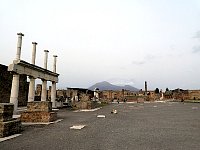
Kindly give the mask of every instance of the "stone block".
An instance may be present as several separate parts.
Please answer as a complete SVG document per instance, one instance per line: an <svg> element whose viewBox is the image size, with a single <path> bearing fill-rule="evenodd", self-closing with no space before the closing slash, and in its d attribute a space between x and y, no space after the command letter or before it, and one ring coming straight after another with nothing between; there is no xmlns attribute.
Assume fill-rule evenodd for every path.
<svg viewBox="0 0 200 150"><path fill-rule="evenodd" d="M87 102L90 101L90 97L87 95L82 95L81 101L83 102Z"/></svg>
<svg viewBox="0 0 200 150"><path fill-rule="evenodd" d="M145 99L141 97L140 96L137 100L138 103L144 103Z"/></svg>
<svg viewBox="0 0 200 150"><path fill-rule="evenodd" d="M18 119L13 119L10 121L4 122L0 122L0 138L8 136L19 133L22 131L21 121Z"/></svg>
<svg viewBox="0 0 200 150"><path fill-rule="evenodd" d="M22 122L31 122L33 123L36 122L34 123L38 122L36 123L41 122L52 122L56 120L57 120L57 113L55 112L43 112L39 111L37 112L33 112L26 111L25 113L24 111L21 115L21 118L20 118Z"/></svg>
<svg viewBox="0 0 200 150"><path fill-rule="evenodd" d="M41 101L37 102L39 101L35 101L33 102L28 102L27 107L27 112L48 112L52 111L52 102L46 101Z"/></svg>
<svg viewBox="0 0 200 150"><path fill-rule="evenodd" d="M11 103L0 103L0 122L8 121L12 119L14 107L15 106Z"/></svg>

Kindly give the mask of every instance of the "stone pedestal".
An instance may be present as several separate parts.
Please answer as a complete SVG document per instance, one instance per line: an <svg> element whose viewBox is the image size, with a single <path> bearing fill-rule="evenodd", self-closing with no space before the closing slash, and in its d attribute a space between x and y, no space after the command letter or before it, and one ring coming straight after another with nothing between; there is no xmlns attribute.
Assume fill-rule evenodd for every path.
<svg viewBox="0 0 200 150"><path fill-rule="evenodd" d="M93 109L97 107L98 107L98 105L97 101L91 101L89 96L85 95L82 95L81 100L80 101L76 103L76 108L81 109Z"/></svg>
<svg viewBox="0 0 200 150"><path fill-rule="evenodd" d="M12 118L13 115L14 105L10 103L0 103L0 138L8 136L15 134L20 133L22 129L21 122L20 120L16 118Z"/></svg>
<svg viewBox="0 0 200 150"><path fill-rule="evenodd" d="M28 102L27 109L27 111L23 112L21 115L21 121L24 122L36 123L41 122L51 122L57 120L57 112L53 111L52 110L52 103L48 101L43 101L39 102L33 101L35 102Z"/></svg>

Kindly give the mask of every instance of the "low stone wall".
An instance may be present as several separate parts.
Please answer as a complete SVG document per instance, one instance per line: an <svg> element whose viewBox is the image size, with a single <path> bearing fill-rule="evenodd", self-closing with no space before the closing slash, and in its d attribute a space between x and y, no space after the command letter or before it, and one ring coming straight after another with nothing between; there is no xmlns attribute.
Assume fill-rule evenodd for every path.
<svg viewBox="0 0 200 150"><path fill-rule="evenodd" d="M27 111L26 111L21 114L21 118L20 118L22 122L28 122L32 123L41 122L51 122L57 120L57 112L53 111L52 110L52 103L48 101L37 102L35 101L33 102L29 102L27 106Z"/></svg>
<svg viewBox="0 0 200 150"><path fill-rule="evenodd" d="M22 131L21 122L19 119L15 119L5 122L0 122L0 138L3 137L9 136L15 134L20 133Z"/></svg>
<svg viewBox="0 0 200 150"><path fill-rule="evenodd" d="M33 101L35 102L29 102L27 106L27 112L48 112L52 111L52 103L48 101L43 101L37 102Z"/></svg>
<svg viewBox="0 0 200 150"><path fill-rule="evenodd" d="M19 119L13 118L12 117L13 115L14 105L10 103L0 103L0 138L3 137L9 136L15 134L20 133L22 130L21 121Z"/></svg>
<svg viewBox="0 0 200 150"><path fill-rule="evenodd" d="M39 122L52 122L56 120L57 118L57 113L55 112L25 112L21 114L21 121L24 122L30 122L34 123Z"/></svg>

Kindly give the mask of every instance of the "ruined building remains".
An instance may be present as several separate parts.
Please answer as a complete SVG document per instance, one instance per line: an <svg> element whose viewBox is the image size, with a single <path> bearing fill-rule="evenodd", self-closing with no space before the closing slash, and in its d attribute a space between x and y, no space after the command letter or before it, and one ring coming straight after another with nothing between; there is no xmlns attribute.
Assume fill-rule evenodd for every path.
<svg viewBox="0 0 200 150"><path fill-rule="evenodd" d="M9 72L7 71L8 67L0 64L0 103L9 103L10 101L10 97L12 82L12 77L13 75ZM28 95L28 90L29 82L28 84L26 75L21 75L19 79L19 93L18 102L18 106L25 106L27 105Z"/></svg>

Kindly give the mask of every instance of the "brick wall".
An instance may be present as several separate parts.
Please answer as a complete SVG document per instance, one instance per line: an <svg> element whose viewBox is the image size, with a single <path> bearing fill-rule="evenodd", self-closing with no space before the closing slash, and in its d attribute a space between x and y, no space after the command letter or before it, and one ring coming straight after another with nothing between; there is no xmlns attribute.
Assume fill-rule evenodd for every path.
<svg viewBox="0 0 200 150"><path fill-rule="evenodd" d="M10 99L11 88L12 84L12 79L13 77L11 73L7 71L8 66L2 65L0 63L0 103L9 103ZM30 84L28 84L26 75L20 75L19 91L18 104L20 106L26 106L28 97L28 85Z"/></svg>

